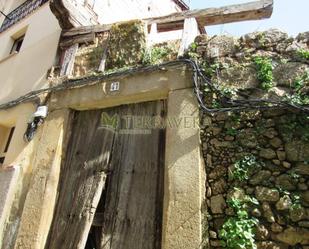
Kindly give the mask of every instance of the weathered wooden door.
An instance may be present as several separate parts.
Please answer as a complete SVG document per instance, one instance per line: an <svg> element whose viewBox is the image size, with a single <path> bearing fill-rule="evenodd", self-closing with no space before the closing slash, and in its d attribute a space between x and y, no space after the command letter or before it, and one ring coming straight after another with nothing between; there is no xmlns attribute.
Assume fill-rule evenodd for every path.
<svg viewBox="0 0 309 249"><path fill-rule="evenodd" d="M45 249L83 249L87 247L98 249L161 249L161 226L162 214L165 129L156 126L159 117L164 119L165 111L165 101L156 101L129 105L103 110L76 112L67 154L62 170L58 201L47 244ZM95 233L95 241L89 246L89 233Z"/></svg>

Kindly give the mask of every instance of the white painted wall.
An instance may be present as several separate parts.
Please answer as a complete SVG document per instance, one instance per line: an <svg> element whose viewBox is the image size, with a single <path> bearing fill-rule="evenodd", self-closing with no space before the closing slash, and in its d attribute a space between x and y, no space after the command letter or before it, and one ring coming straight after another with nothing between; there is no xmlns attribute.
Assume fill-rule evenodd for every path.
<svg viewBox="0 0 309 249"><path fill-rule="evenodd" d="M141 19L150 17L166 15L172 13L177 12L182 10L174 1L170 0L71 0L70 2L72 6L79 10L83 17L89 18L93 18L92 11L89 9L93 8L93 11L97 14L98 20L97 18L98 23L102 24L106 24L135 19ZM91 8L85 8L86 5ZM89 19L88 22L88 23L92 23Z"/></svg>
<svg viewBox="0 0 309 249"><path fill-rule="evenodd" d="M139 19L170 14L171 13L181 11L180 7L171 0L89 0L94 2L94 11L99 14L98 21L103 24L105 24L134 19Z"/></svg>
<svg viewBox="0 0 309 249"><path fill-rule="evenodd" d="M13 100L32 91L40 89L49 86L46 78L46 74L49 68L54 64L61 30L57 20L51 11L47 3L39 9L27 17L0 34L0 71L1 79L0 104ZM72 5L78 8L83 16L87 19L94 18L94 11L98 16L98 22L102 24L112 23L134 19L139 19L170 14L174 12L181 11L180 7L171 0L71 0ZM14 39L22 29L26 29L26 35L20 52L9 57L10 50L13 44ZM0 9L8 13L27 0L0 0ZM160 35L160 40L180 38L180 31L170 34ZM93 7L93 11L85 6L85 1L88 1L89 6ZM96 23L91 21L86 21L87 25ZM0 15L0 25L4 18Z"/></svg>
<svg viewBox="0 0 309 249"><path fill-rule="evenodd" d="M1 78L0 83L1 87L0 94L0 104L13 100L34 90L37 90L49 86L46 77L47 72L54 64L61 30L57 20L50 10L48 3L47 3L21 21L0 34L0 72ZM14 55L9 56L10 50L13 44L14 39L20 31L26 29L25 37L20 52Z"/></svg>

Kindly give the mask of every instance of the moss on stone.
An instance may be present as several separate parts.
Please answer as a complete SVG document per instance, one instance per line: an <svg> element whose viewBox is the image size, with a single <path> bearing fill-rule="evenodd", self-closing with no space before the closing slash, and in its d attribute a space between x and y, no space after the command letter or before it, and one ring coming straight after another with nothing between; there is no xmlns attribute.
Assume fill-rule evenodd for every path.
<svg viewBox="0 0 309 249"><path fill-rule="evenodd" d="M117 68L121 68L130 66L134 66L141 63L143 58L144 51L146 50L146 39L144 27L144 23L138 20L113 25L110 31L110 36L109 45L107 50L107 54L106 69L108 70Z"/></svg>

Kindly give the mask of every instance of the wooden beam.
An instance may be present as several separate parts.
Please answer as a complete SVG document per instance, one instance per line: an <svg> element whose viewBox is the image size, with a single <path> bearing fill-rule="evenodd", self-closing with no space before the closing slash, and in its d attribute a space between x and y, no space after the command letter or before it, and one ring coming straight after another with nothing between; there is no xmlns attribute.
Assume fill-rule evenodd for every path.
<svg viewBox="0 0 309 249"><path fill-rule="evenodd" d="M85 8L87 14L86 14L82 11L80 11L81 6L77 6L70 0L50 0L50 8L51 10L58 20L59 24L62 29L68 29L81 26L90 25L94 23L98 23L96 20L96 13L95 13L90 9Z"/></svg>
<svg viewBox="0 0 309 249"><path fill-rule="evenodd" d="M181 12L177 12L166 16L162 16L153 18L143 19L148 25L155 23L158 25L159 32L162 26L164 31L175 30L175 27L183 27L184 20L190 18L196 18L199 27L221 24L244 21L253 20L258 20L268 18L272 15L273 7L273 0L261 0L243 4L231 5L219 8L209 8L198 10L190 10ZM108 31L113 24L109 24L107 25L98 25L88 26L73 28L69 30L64 30L62 36L64 37L87 34L93 32L101 32Z"/></svg>
<svg viewBox="0 0 309 249"><path fill-rule="evenodd" d="M210 8L198 10L191 10L182 12L178 12L170 15L153 18L146 19L144 20L150 24L155 23L165 23L181 21L188 18L196 18L199 25L203 26L207 26L235 22L253 20L257 20L267 18L271 16L273 9L273 0L262 0L243 4L231 5L219 8Z"/></svg>
<svg viewBox="0 0 309 249"><path fill-rule="evenodd" d="M80 35L83 35L91 33L99 33L109 31L112 26L112 24L104 24L102 25L94 25L78 27L70 29L63 30L62 35L62 37L68 37Z"/></svg>
<svg viewBox="0 0 309 249"><path fill-rule="evenodd" d="M178 57L183 56L184 53L188 48L192 42L194 42L195 37L199 35L199 32L198 25L195 18L187 18L184 23L184 27L181 42L180 47L178 53Z"/></svg>
<svg viewBox="0 0 309 249"><path fill-rule="evenodd" d="M75 59L76 54L78 50L79 44L78 43L74 44L65 50L63 60L61 64L61 67L60 76L71 76L73 72Z"/></svg>
<svg viewBox="0 0 309 249"><path fill-rule="evenodd" d="M95 33L94 32L90 33L81 35L79 35L68 37L64 38L66 39L61 40L60 44L59 44L61 48L64 48L69 47L77 43L94 43L95 41Z"/></svg>

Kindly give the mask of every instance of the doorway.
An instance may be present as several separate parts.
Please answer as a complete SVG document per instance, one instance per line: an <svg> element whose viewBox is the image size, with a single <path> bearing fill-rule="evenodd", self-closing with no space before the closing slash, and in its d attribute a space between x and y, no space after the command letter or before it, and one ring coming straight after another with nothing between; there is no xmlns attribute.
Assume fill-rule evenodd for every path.
<svg viewBox="0 0 309 249"><path fill-rule="evenodd" d="M52 225L45 249L161 249L164 169L166 103L162 100L157 101L126 105L107 109L76 112L71 127L71 134L67 150L67 154L62 166L58 198Z"/></svg>

